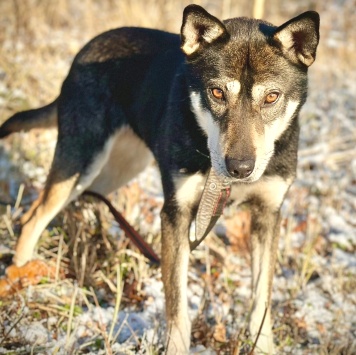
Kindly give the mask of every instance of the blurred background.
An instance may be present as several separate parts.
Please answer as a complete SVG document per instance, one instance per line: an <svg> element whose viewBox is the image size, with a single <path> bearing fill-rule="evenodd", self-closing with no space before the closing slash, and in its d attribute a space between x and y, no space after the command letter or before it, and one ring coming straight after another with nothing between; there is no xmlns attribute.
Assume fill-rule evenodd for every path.
<svg viewBox="0 0 356 355"><path fill-rule="evenodd" d="M356 346L356 132L356 0L254 0L226 0L218 1L194 1L220 19L243 16L262 18L278 26L307 10L317 10L321 17L320 40L316 61L310 68L308 100L302 111L298 177L290 191L282 210L283 215L282 232L273 295L277 348L279 354L356 354ZM103 31L122 26L140 26L156 28L179 33L183 8L191 2L182 0L0 0L0 123L15 112L47 104L57 96L74 56L87 41ZM192 254L191 261L193 268L189 277L192 303L196 296L205 298L203 311L198 301L193 345L199 350L219 351L223 354L238 354L248 343L241 328L248 315L249 304L248 251L248 215L243 211L228 212L218 225L214 235L202 249ZM117 250L127 248L127 242L108 242L120 233L114 228L111 216L93 205L81 204L70 207L72 212L63 214L44 236L38 250L43 259L55 261L60 245L64 244L62 264L74 278L65 284L68 296L53 299L54 303L63 302L63 309L68 309L77 279L80 287L91 285L98 291L93 299L85 291L78 294L77 306L82 307L84 299L95 308L95 297L109 305L115 303ZM0 142L0 254L13 250L17 233L13 228L22 212L21 206L27 208L44 183L56 142L56 130L16 134ZM64 339L75 349L105 349L115 353L113 342L106 343L102 330L84 337L91 345L84 347L80 340L68 340L72 333L65 331L64 335L58 330L67 320L64 314L36 299L37 304L27 303L29 312L15 327L17 334L8 335L20 306L0 302L0 344L10 349L15 343L38 345L38 341L24 339L21 324L28 330L40 308L41 325L51 316L56 316L53 325L46 325L47 329L57 328L57 338L44 332L49 340ZM122 190L110 198L159 251L159 210L163 197L155 190L159 177L153 173L155 181L145 176ZM162 295L149 290L150 280L160 280L160 275L136 258L123 279L130 287L123 291L123 306L141 311L149 308L155 298L161 299ZM95 253L77 245L73 240L79 236L84 240L94 239L100 246ZM147 342L158 349L162 346L162 338ZM93 216L88 220L88 210L93 210L97 222L93 223ZM156 323L163 310L157 306ZM45 286L54 294L52 283ZM228 241L223 245L217 235ZM73 257L73 245L79 248ZM23 302L22 298L14 297L15 302ZM96 343L98 339L104 339L102 345ZM161 289L161 283L152 288Z"/></svg>
<svg viewBox="0 0 356 355"><path fill-rule="evenodd" d="M1 103L0 120L13 110L27 104L32 107L46 102L57 95L62 81L74 56L84 43L100 32L122 26L140 26L157 28L179 33L183 9L190 1L150 0L123 1L119 0L86 0L80 1L68 0L2 0L0 3L0 72L1 84L0 93ZM195 1L219 18L246 16L262 18L277 25L307 10L317 10L321 16L321 41L319 45L317 67L327 66L326 77L320 84L326 85L331 76L355 70L356 32L356 4L354 0L313 0L291 1L274 0L262 1L237 0L207 1ZM16 102L20 99L19 91L22 91L22 102Z"/></svg>

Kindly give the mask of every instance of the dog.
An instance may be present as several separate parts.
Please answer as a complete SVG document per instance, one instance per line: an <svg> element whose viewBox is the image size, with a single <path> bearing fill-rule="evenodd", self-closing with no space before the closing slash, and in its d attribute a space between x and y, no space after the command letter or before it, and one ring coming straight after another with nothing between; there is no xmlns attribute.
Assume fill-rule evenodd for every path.
<svg viewBox="0 0 356 355"><path fill-rule="evenodd" d="M271 293L280 225L280 207L296 173L299 128L298 114L307 97L307 68L314 62L319 39L319 14L310 10L277 27L261 20L238 18L221 21L197 5L189 5L184 10L180 36L159 30L126 27L105 32L87 43L76 56L57 100L44 107L15 114L0 127L1 139L16 131L42 127L58 126L58 138L53 161L44 190L21 219L22 228L13 261L18 267L31 260L34 248L43 230L58 212L87 189L105 195L125 184L154 160L159 165L165 201L161 212L162 234L161 266L166 302L167 333L165 347L166 354L185 354L189 353L191 324L188 316L187 293L187 274L190 248L189 231L196 214L209 171L231 184L230 200L248 204L251 211L252 292L253 302L249 325L252 340L257 339L255 353L274 353L271 313Z"/></svg>

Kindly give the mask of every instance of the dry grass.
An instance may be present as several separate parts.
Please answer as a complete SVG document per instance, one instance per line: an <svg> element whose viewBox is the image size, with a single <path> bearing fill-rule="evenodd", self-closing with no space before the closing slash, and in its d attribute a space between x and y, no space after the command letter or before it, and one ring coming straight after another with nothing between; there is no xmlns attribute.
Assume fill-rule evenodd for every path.
<svg viewBox="0 0 356 355"><path fill-rule="evenodd" d="M102 205L84 198L72 204L55 219L43 235L37 250L39 257L59 266L66 278L45 279L41 284L15 294L13 299L0 301L0 352L4 349L9 353L45 353L47 347L25 336L21 329L39 322L52 339L62 339L58 344L49 343L50 353L118 353L115 340L123 330L106 324L104 319L93 317L91 329L82 340L78 339L77 317L85 311L112 306L114 310L111 316L116 320L118 307L139 310L152 302L144 289L151 277L159 279L159 270L150 267L114 226L113 218ZM0 123L16 111L45 104L56 97L73 58L83 44L97 34L111 28L127 25L154 27L179 32L182 11L189 1L146 0L140 1L9 0L0 2ZM311 344L303 317L296 317L298 297L308 286L328 273L339 281L333 286L343 295L352 294L356 285L353 274L343 269L323 270L316 261L318 257L328 258L335 246L328 238L321 215L305 202L309 196L317 197L324 209L330 206L339 212L345 208L343 198L335 188L335 180L326 181L324 191L297 183L291 191L283 228L284 242L280 249L277 277L284 277L284 273L294 273L284 292L289 293L284 303L276 303L274 310L276 319L275 334L279 349L290 348L292 353L349 354L356 353L354 340L348 335L341 339L338 333L320 327L322 336L319 344ZM314 8L321 13L321 41L317 61L311 70L311 99L315 106L302 117L304 123L313 129L322 131L324 120L332 121L328 160L324 164L331 169L344 169L351 177L350 164L354 158L355 116L354 97L345 79L352 79L356 72L356 25L356 0L345 0L342 7L332 0L323 1L285 2L275 0L264 7L264 18L277 24L307 9ZM189 276L191 286L203 291L192 334L194 346L201 344L221 354L239 354L251 348L252 342L245 330L249 311L249 296L238 294L247 287L249 260L243 238L239 241L230 233L230 247L213 237L191 257L192 271ZM18 195L20 183L24 184L24 194L14 208L0 205L0 244L13 250L16 240L18 218L41 188L52 157L56 136L56 131L17 134L2 142L0 148L0 200L10 202L14 206ZM155 249L159 251L159 232L149 227L160 207L161 201L145 194L137 182L110 196L116 206L130 217L135 216L132 223L146 235ZM248 0L212 2L202 0L197 2L219 17L252 15L253 4ZM158 318L154 331L156 339L140 338L132 329L130 348L119 350L128 353L159 354L163 329ZM313 164L320 168L311 158L324 148L303 137L300 169L306 177ZM341 314L333 319L334 329L342 328L345 316ZM138 204L143 210L144 220L139 220L134 210ZM298 232L304 237L303 242L295 247L293 239ZM342 112L342 117L330 116L331 111ZM231 252L237 252L240 258L230 258ZM344 124L348 119L350 123L347 131Z"/></svg>

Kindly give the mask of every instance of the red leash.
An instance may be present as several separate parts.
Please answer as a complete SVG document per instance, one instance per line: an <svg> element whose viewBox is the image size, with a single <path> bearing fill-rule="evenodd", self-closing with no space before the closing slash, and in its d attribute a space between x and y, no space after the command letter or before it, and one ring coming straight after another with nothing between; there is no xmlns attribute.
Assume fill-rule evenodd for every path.
<svg viewBox="0 0 356 355"><path fill-rule="evenodd" d="M231 189L231 182L221 178L212 168L209 173L198 209L196 221L196 240L190 243L190 250L193 251L205 238L214 226L221 215L230 195ZM117 222L129 238L145 257L149 259L153 264L160 264L160 259L150 246L127 221L117 209L112 205L110 201L100 194L90 191L85 191L84 194L95 197L105 203Z"/></svg>
<svg viewBox="0 0 356 355"><path fill-rule="evenodd" d="M127 221L117 209L112 205L110 201L103 196L95 192L89 191L85 191L84 194L94 197L100 200L105 203L114 217L117 222L120 226L125 232L125 233L129 238L145 257L149 259L152 263L156 264L160 264L160 259L150 246Z"/></svg>

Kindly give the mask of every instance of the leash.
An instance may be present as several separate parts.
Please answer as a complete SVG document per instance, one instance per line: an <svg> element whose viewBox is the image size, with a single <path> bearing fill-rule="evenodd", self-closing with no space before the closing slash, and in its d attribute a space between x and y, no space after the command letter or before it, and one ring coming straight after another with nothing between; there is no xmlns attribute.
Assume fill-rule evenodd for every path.
<svg viewBox="0 0 356 355"><path fill-rule="evenodd" d="M193 251L206 237L214 226L221 215L230 195L231 189L231 183L226 179L220 177L216 174L215 170L211 168L207 178L199 205L196 220L196 240L190 243L190 250ZM133 243L145 257L155 264L160 264L160 259L150 246L128 222L118 210L112 205L110 201L100 194L92 191L85 191L84 194L98 199L105 203L121 228Z"/></svg>
<svg viewBox="0 0 356 355"><path fill-rule="evenodd" d="M160 264L160 259L150 246L127 221L117 209L112 205L110 201L103 196L95 192L89 191L85 191L84 194L94 197L100 200L105 203L114 217L117 222L120 226L125 232L125 233L129 238L145 257L155 264Z"/></svg>
<svg viewBox="0 0 356 355"><path fill-rule="evenodd" d="M211 168L208 175L199 205L196 220L195 236L196 240L190 243L190 248L192 252L205 238L214 226L221 215L231 193L231 182L225 178L218 176L214 169Z"/></svg>

